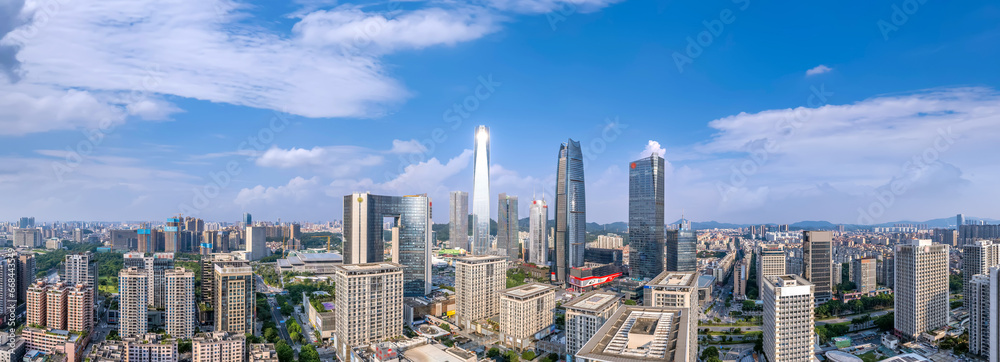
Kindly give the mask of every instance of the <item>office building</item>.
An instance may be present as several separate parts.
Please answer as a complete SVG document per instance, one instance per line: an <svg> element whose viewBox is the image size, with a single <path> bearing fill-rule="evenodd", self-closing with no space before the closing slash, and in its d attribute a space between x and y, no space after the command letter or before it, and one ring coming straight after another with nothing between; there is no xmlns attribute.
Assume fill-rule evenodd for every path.
<svg viewBox="0 0 1000 362"><path fill-rule="evenodd" d="M586 342L590 340L611 316L622 304L622 294L600 291L593 291L584 294L563 305L565 310L566 350L568 355L575 355Z"/></svg>
<svg viewBox="0 0 1000 362"><path fill-rule="evenodd" d="M192 339L192 356L193 362L242 362L246 361L245 353L246 345L246 339L245 335L239 334L232 334L225 332L213 332L209 333L203 333Z"/></svg>
<svg viewBox="0 0 1000 362"><path fill-rule="evenodd" d="M476 128L475 135L474 158L473 170L474 175L472 215L473 229L471 252L477 255L487 254L490 248L490 169L490 137L489 128L481 125Z"/></svg>
<svg viewBox="0 0 1000 362"><path fill-rule="evenodd" d="M697 270L696 248L697 244L697 232L691 229L690 224L686 220L682 218L677 230L668 230L666 233L666 270L671 271L688 272Z"/></svg>
<svg viewBox="0 0 1000 362"><path fill-rule="evenodd" d="M36 263L34 254L28 253L18 253L17 278L17 304L26 303L26 291L31 285L35 278L36 272Z"/></svg>
<svg viewBox="0 0 1000 362"><path fill-rule="evenodd" d="M391 239L391 261L403 265L405 296L410 297L423 296L430 293L431 281L432 218L431 209L431 199L425 195L393 196L373 195L369 193L357 193L345 196L344 251L344 264L376 263L384 261L385 241L383 241L384 222L386 218L392 218Z"/></svg>
<svg viewBox="0 0 1000 362"><path fill-rule="evenodd" d="M682 340L690 343L697 343L697 323L699 311L699 288L698 284L699 276L697 272L677 272L665 271L648 282L644 288L643 304L652 307L666 307L680 309L693 317L686 319L692 324L683 329L691 334ZM696 345L683 347L694 354L697 350ZM693 354L687 357L694 362L695 355Z"/></svg>
<svg viewBox="0 0 1000 362"><path fill-rule="evenodd" d="M339 254L333 253L291 252L286 259L278 259L277 263L280 272L284 272L311 273L315 276L332 276L334 272L334 266L343 264L343 257Z"/></svg>
<svg viewBox="0 0 1000 362"><path fill-rule="evenodd" d="M137 230L110 230L110 237L112 245L112 249L116 251L123 251L136 250L138 247L138 235Z"/></svg>
<svg viewBox="0 0 1000 362"><path fill-rule="evenodd" d="M455 308L458 325L467 330L472 330L472 323L499 315L499 292L505 288L506 280L507 261L503 257L493 256L470 256L454 259L455 275Z"/></svg>
<svg viewBox="0 0 1000 362"><path fill-rule="evenodd" d="M650 156L630 163L629 168L629 242L631 250L636 255L630 259L631 276L642 279L655 277L665 270L664 210L665 184L664 171L665 160L655 153Z"/></svg>
<svg viewBox="0 0 1000 362"><path fill-rule="evenodd" d="M832 299L832 283L833 279L832 272L832 241L833 233L829 231L803 231L803 240L802 244L803 260L803 277L808 281L813 284L815 300L818 305Z"/></svg>
<svg viewBox="0 0 1000 362"><path fill-rule="evenodd" d="M867 293L876 290L876 259L872 258L860 258L852 261L854 273L853 274L853 282L855 283L857 291L863 293Z"/></svg>
<svg viewBox="0 0 1000 362"><path fill-rule="evenodd" d="M34 217L21 217L18 224L20 229L27 229L31 228L31 229L35 228L35 221Z"/></svg>
<svg viewBox="0 0 1000 362"><path fill-rule="evenodd" d="M66 330L83 332L90 331L94 326L94 303L92 290L80 284L66 288Z"/></svg>
<svg viewBox="0 0 1000 362"><path fill-rule="evenodd" d="M534 199L529 208L529 232L528 247L526 247L526 257L530 262L544 268L548 264L549 243L546 231L547 230L548 212L547 205L544 199Z"/></svg>
<svg viewBox="0 0 1000 362"><path fill-rule="evenodd" d="M511 348L522 350L528 347L536 334L549 328L554 323L555 295L556 287L549 285L537 283L530 283L500 291L500 309L499 326L501 343Z"/></svg>
<svg viewBox="0 0 1000 362"><path fill-rule="evenodd" d="M148 332L147 318L148 306L148 298L149 294L148 289L149 282L147 273L140 269L133 267L122 269L119 274L119 335L123 338L142 335Z"/></svg>
<svg viewBox="0 0 1000 362"><path fill-rule="evenodd" d="M61 280L70 285L83 284L93 292L95 301L97 297L98 285L98 266L96 262L93 258L93 254L89 252L70 254L65 256L63 274Z"/></svg>
<svg viewBox="0 0 1000 362"><path fill-rule="evenodd" d="M988 274L989 268L1000 264L1000 244L996 244L992 241L984 240L977 240L962 245L962 262L961 266L963 285L963 295L969 295L969 288L971 285L971 280L975 275L984 274Z"/></svg>
<svg viewBox="0 0 1000 362"><path fill-rule="evenodd" d="M244 227L253 225L252 216L250 213L244 213L241 221L242 221Z"/></svg>
<svg viewBox="0 0 1000 362"><path fill-rule="evenodd" d="M518 220L518 200L516 196L509 196L505 193L500 193L498 201L498 226L497 243L498 255L503 255L512 260L516 260L520 258L520 246Z"/></svg>
<svg viewBox="0 0 1000 362"><path fill-rule="evenodd" d="M968 341L969 349L969 353L985 358L989 358L990 342L990 315L991 307L990 292L991 284L989 271L985 274L977 274L971 279L967 289L969 294L965 294L965 299L968 304L969 314L969 321L968 328L969 336Z"/></svg>
<svg viewBox="0 0 1000 362"><path fill-rule="evenodd" d="M453 191L450 193L449 226L449 247L453 249L462 249L468 251L470 250L469 246L468 227L469 206L468 193L464 191Z"/></svg>
<svg viewBox="0 0 1000 362"><path fill-rule="evenodd" d="M790 275L768 276L760 293L763 300L763 345L768 362L803 361L814 360L815 331L814 300L814 285L800 276Z"/></svg>
<svg viewBox="0 0 1000 362"><path fill-rule="evenodd" d="M256 309L255 290L256 283L251 267L247 264L229 265L221 263L215 263L213 281L215 330L237 334L254 333L255 307Z"/></svg>
<svg viewBox="0 0 1000 362"><path fill-rule="evenodd" d="M195 319L194 283L195 279L194 273L182 268L175 268L164 273L165 295L165 305L166 333L174 337L183 339L190 338L194 335Z"/></svg>
<svg viewBox="0 0 1000 362"><path fill-rule="evenodd" d="M568 283L568 275L571 268L584 266L584 252L586 240L586 204L584 170L582 149L579 142L570 139L560 146L557 172L555 206L555 235L556 259L554 263L556 281L560 283Z"/></svg>
<svg viewBox="0 0 1000 362"><path fill-rule="evenodd" d="M963 214L957 214L956 219L956 230L961 229L959 228L963 225L965 225L965 219Z"/></svg>
<svg viewBox="0 0 1000 362"><path fill-rule="evenodd" d="M123 255L123 264L124 268L133 267L147 273L148 289L148 294L147 301L152 308L162 310L165 306L165 299L166 293L164 279L164 272L174 268L174 253L155 253L150 256L146 256L142 253L135 252L131 253L127 253Z"/></svg>
<svg viewBox="0 0 1000 362"><path fill-rule="evenodd" d="M218 304L215 299L216 295L215 290L215 266L232 267L243 267L250 268L250 262L237 259L233 254L213 254L209 256L204 257L200 260L201 268L201 293L203 300L202 302L208 303L213 311L218 309Z"/></svg>
<svg viewBox="0 0 1000 362"><path fill-rule="evenodd" d="M14 230L14 246L21 248L34 248L43 246L41 231L39 229L31 228L20 228Z"/></svg>
<svg viewBox="0 0 1000 362"><path fill-rule="evenodd" d="M334 276L336 286L336 309L335 346L338 357L342 360L349 360L352 347L379 342L403 334L403 266L397 263L377 263L353 264L338 266Z"/></svg>
<svg viewBox="0 0 1000 362"><path fill-rule="evenodd" d="M688 340L693 334L689 329L693 323L689 319L698 319L685 310L661 307L637 306L624 306L619 308L583 347L576 353L574 361L587 362L634 362L657 361L697 362L697 341Z"/></svg>
<svg viewBox="0 0 1000 362"><path fill-rule="evenodd" d="M895 309L895 329L897 334L908 340L916 340L921 333L938 329L947 325L949 321L949 273L948 264L949 246L940 244L934 244L929 240L914 240L907 244L895 245L895 264L896 268L894 297Z"/></svg>
<svg viewBox="0 0 1000 362"><path fill-rule="evenodd" d="M757 277L759 290L763 290L765 278L773 276L786 274L785 254L780 244L762 244L759 249L757 259Z"/></svg>
<svg viewBox="0 0 1000 362"><path fill-rule="evenodd" d="M269 250L266 245L266 227L259 227L249 226L245 228L246 234L246 243L247 259L253 261L258 260L267 256L270 254Z"/></svg>

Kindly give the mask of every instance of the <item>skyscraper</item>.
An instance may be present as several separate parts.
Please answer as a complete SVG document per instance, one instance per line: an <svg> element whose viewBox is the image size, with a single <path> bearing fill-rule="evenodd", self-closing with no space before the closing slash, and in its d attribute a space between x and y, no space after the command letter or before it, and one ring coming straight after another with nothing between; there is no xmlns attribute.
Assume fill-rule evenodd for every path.
<svg viewBox="0 0 1000 362"><path fill-rule="evenodd" d="M170 253L179 252L181 251L182 244L180 234L181 236L182 219L178 216L173 218L169 218L164 229L164 236L165 242L163 251Z"/></svg>
<svg viewBox="0 0 1000 362"><path fill-rule="evenodd" d="M253 225L252 220L252 215L249 213L244 213L243 216L242 221L244 226L249 226Z"/></svg>
<svg viewBox="0 0 1000 362"><path fill-rule="evenodd" d="M194 273L180 267L164 272L165 285L166 333L176 338L191 338L194 334L195 319L194 300Z"/></svg>
<svg viewBox="0 0 1000 362"><path fill-rule="evenodd" d="M968 307L969 311L969 323L968 327L969 335L969 353L988 358L990 347L990 333L989 329L991 304L990 295L991 284L989 271L985 274L977 274L970 281L969 288L967 288L969 294L965 294L965 300L969 303Z"/></svg>
<svg viewBox="0 0 1000 362"><path fill-rule="evenodd" d="M876 286L876 259L872 258L860 258L852 261L854 273L853 274L853 281L855 284L858 292L867 293L875 290Z"/></svg>
<svg viewBox="0 0 1000 362"><path fill-rule="evenodd" d="M785 255L781 244L765 244L760 246L757 257L757 279L759 286L759 290L763 290L765 279L770 276L781 275L786 274L786 268Z"/></svg>
<svg viewBox="0 0 1000 362"><path fill-rule="evenodd" d="M246 226L246 249L249 260L258 260L268 256L269 252L266 245L266 228L261 226Z"/></svg>
<svg viewBox="0 0 1000 362"><path fill-rule="evenodd" d="M530 262L543 267L546 265L549 251L548 238L546 234L547 226L548 210L544 198L540 200L537 199L533 200L529 210L529 247L527 252Z"/></svg>
<svg viewBox="0 0 1000 362"><path fill-rule="evenodd" d="M432 228L431 199L425 195L395 196L373 195L369 193L356 193L344 197L344 264L378 263L384 260L385 242L383 238L383 223L386 218L391 218L394 226L391 231L392 261L403 265L405 296L422 296L430 293L431 277L431 266Z"/></svg>
<svg viewBox="0 0 1000 362"><path fill-rule="evenodd" d="M965 224L965 218L963 214L957 214L956 219L956 230L958 230L962 227L961 226Z"/></svg>
<svg viewBox="0 0 1000 362"><path fill-rule="evenodd" d="M134 267L147 274L148 288L148 294L147 301L150 307L157 309L163 309L166 303L165 296L166 295L164 277L164 272L174 268L174 253L155 253L151 256L147 257L142 253L127 253L123 255L123 265L125 268Z"/></svg>
<svg viewBox="0 0 1000 362"><path fill-rule="evenodd" d="M832 232L828 231L804 231L802 247L803 253L803 275L805 279L814 285L814 294L816 303L821 304L832 299Z"/></svg>
<svg viewBox="0 0 1000 362"><path fill-rule="evenodd" d="M464 191L452 191L450 194L450 207L449 212L450 219L449 226L449 248L460 248L470 252L468 233L468 218L469 214L468 193Z"/></svg>
<svg viewBox="0 0 1000 362"><path fill-rule="evenodd" d="M120 302L119 333L122 338L137 336L148 332L147 318L148 306L148 278L146 272L137 268L132 267L122 269L119 274L119 294Z"/></svg>
<svg viewBox="0 0 1000 362"><path fill-rule="evenodd" d="M487 253L490 245L490 179L489 175L490 159L490 139L489 128L485 126L478 126L475 135L474 162L473 214L473 236L471 250L472 254L482 255Z"/></svg>
<svg viewBox="0 0 1000 362"><path fill-rule="evenodd" d="M682 218L677 230L668 230L666 233L666 270L671 271L688 272L697 270L696 250L697 244L697 232L691 229L690 225L686 220Z"/></svg>
<svg viewBox="0 0 1000 362"><path fill-rule="evenodd" d="M579 142L569 139L567 143L563 143L560 147L557 171L555 206L555 234L556 254L555 269L557 281L561 283L567 283L567 277L570 268L584 266L584 251L586 239L586 207L584 170L582 149Z"/></svg>
<svg viewBox="0 0 1000 362"><path fill-rule="evenodd" d="M61 279L69 285L82 284L89 288L94 295L96 301L98 287L97 283L98 279L98 271L97 264L90 252L81 253L66 255L64 262L64 273Z"/></svg>
<svg viewBox="0 0 1000 362"><path fill-rule="evenodd" d="M26 302L26 292L34 280L36 273L36 267L34 254L28 254L22 253L18 255L18 267L17 271L18 275L17 288L17 303L20 304Z"/></svg>
<svg viewBox="0 0 1000 362"><path fill-rule="evenodd" d="M988 303L985 307L988 314L988 334L982 337L986 340L984 346L1000 346L1000 303ZM994 267L989 269L989 290L985 299L992 301L997 301L1000 293L1000 267ZM988 353L989 361L1000 361L1000 348L995 347L991 348L986 348L988 351L979 350L984 354ZM972 352L972 339L970 336L970 352ZM976 322L974 319L970 324Z"/></svg>
<svg viewBox="0 0 1000 362"><path fill-rule="evenodd" d="M94 312L93 292L83 285L78 284L67 289L67 306L66 310L67 316L67 329L71 331L88 331L93 328Z"/></svg>
<svg viewBox="0 0 1000 362"><path fill-rule="evenodd" d="M518 259L520 250L518 220L518 204L516 196L509 196L505 193L500 193L498 199L498 223L497 248L501 255L505 255L508 259L513 260Z"/></svg>
<svg viewBox="0 0 1000 362"><path fill-rule="evenodd" d="M228 266L224 264L214 264L213 290L215 305L214 311L215 317L215 330L238 334L254 333L255 307L255 284L252 269L249 265L243 266Z"/></svg>
<svg viewBox="0 0 1000 362"><path fill-rule="evenodd" d="M19 221L19 228L24 229L34 228L35 226L35 221L34 217L21 217Z"/></svg>
<svg viewBox="0 0 1000 362"><path fill-rule="evenodd" d="M813 284L796 275L769 276L763 283L765 287L760 292L763 303L763 346L768 361L773 362L800 361L808 361L813 359L814 350L815 326Z"/></svg>
<svg viewBox="0 0 1000 362"><path fill-rule="evenodd" d="M962 245L962 262L961 267L963 283L963 295L970 295L971 280L974 276L980 274L988 274L989 268L996 266L1000 263L1000 245L988 240L979 240Z"/></svg>
<svg viewBox="0 0 1000 362"><path fill-rule="evenodd" d="M923 332L934 330L947 325L949 321L949 259L949 246L940 244L934 244L929 240L914 240L909 243L895 246L895 293L894 297L895 311L895 332L909 340L915 340Z"/></svg>
<svg viewBox="0 0 1000 362"><path fill-rule="evenodd" d="M664 203L665 187L664 168L665 160L655 153L650 156L630 163L629 168L629 220L628 229L631 252L630 262L631 276L638 278L654 278L664 270L664 224Z"/></svg>
<svg viewBox="0 0 1000 362"><path fill-rule="evenodd" d="M337 315L335 320L336 352L341 360L350 360L351 348L364 344L370 344L401 335L403 331L403 277L402 266L397 263L377 263L334 265L334 279L337 286L335 299Z"/></svg>

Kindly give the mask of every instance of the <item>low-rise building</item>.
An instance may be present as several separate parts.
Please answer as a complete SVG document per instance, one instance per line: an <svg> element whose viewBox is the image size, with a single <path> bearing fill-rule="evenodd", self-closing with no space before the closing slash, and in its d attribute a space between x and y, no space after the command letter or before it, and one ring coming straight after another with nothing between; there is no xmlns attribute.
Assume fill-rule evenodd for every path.
<svg viewBox="0 0 1000 362"><path fill-rule="evenodd" d="M275 345L270 343L263 343L259 344L250 344L248 362L277 362L279 361L275 347Z"/></svg>
<svg viewBox="0 0 1000 362"><path fill-rule="evenodd" d="M334 253L316 253L294 252L285 259L280 259L276 262L280 272L295 272L302 273L304 272L311 273L317 276L332 276L334 273L334 267L343 264L343 258L340 254Z"/></svg>
<svg viewBox="0 0 1000 362"><path fill-rule="evenodd" d="M22 338L12 333L6 333L0 332L0 362L17 362L21 360L25 352L25 343Z"/></svg>
<svg viewBox="0 0 1000 362"><path fill-rule="evenodd" d="M172 338L165 338L161 335L151 333L147 333L128 338L123 338L122 342L124 343L128 354L127 362L153 362L174 361L178 361L178 347L177 340Z"/></svg>
<svg viewBox="0 0 1000 362"><path fill-rule="evenodd" d="M31 327L27 327L22 330L22 339L23 337L26 349L34 349L49 354L59 353L67 356L67 361L74 362L80 362L82 354L89 340L89 335L85 336L80 334L64 330L52 329L43 329Z"/></svg>
<svg viewBox="0 0 1000 362"><path fill-rule="evenodd" d="M622 306L611 317L575 355L579 362L630 362L661 361L696 362L697 343L688 343L690 324L688 319L692 317L688 309L641 306ZM688 349L695 348L694 352Z"/></svg>
<svg viewBox="0 0 1000 362"><path fill-rule="evenodd" d="M412 362L477 362L476 354L457 347L447 347L443 345L435 344L426 344L421 346L407 349L402 353L405 359Z"/></svg>
<svg viewBox="0 0 1000 362"><path fill-rule="evenodd" d="M246 339L244 335L237 335L221 331L216 332L200 334L192 340L193 362L241 362L245 360L244 352Z"/></svg>

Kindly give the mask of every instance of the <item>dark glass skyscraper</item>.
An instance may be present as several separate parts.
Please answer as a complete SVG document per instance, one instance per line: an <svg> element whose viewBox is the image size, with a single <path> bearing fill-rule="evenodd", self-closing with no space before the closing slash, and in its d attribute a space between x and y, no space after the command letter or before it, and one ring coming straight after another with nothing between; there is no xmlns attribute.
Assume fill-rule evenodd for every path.
<svg viewBox="0 0 1000 362"><path fill-rule="evenodd" d="M505 193L500 193L498 199L498 221L497 248L506 255L509 260L514 260L519 258L520 246L518 232L518 201L516 196L509 196Z"/></svg>
<svg viewBox="0 0 1000 362"><path fill-rule="evenodd" d="M666 271L693 272L697 271L696 250L697 238L697 234L686 220L682 218L677 230L669 230L666 234Z"/></svg>
<svg viewBox="0 0 1000 362"><path fill-rule="evenodd" d="M629 244L631 248L630 266L632 278L654 278L664 270L664 170L665 162L663 158L656 154L630 163L629 168Z"/></svg>
<svg viewBox="0 0 1000 362"><path fill-rule="evenodd" d="M803 272L805 279L815 285L815 302L818 304L823 303L832 299L832 232L828 231L804 231L802 247L803 253Z"/></svg>
<svg viewBox="0 0 1000 362"><path fill-rule="evenodd" d="M570 268L584 266L584 248L586 240L586 213L583 156L579 142L570 139L560 146L557 173L555 205L555 231L556 259L555 263L557 282L566 283Z"/></svg>
<svg viewBox="0 0 1000 362"><path fill-rule="evenodd" d="M404 296L421 296L429 294L431 282L431 201L426 195L396 196L373 195L368 193L356 193L344 197L344 264L384 262L385 244L383 226L386 218L392 218L393 228L391 229L392 261L403 265Z"/></svg>

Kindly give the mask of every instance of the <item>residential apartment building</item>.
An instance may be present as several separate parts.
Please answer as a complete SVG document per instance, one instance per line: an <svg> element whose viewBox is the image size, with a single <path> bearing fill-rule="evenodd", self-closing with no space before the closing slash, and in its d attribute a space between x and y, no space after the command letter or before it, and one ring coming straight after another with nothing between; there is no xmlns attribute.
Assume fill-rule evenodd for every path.
<svg viewBox="0 0 1000 362"><path fill-rule="evenodd" d="M961 266L963 283L963 295L967 296L971 293L970 289L973 276L981 274L988 274L989 268L1000 264L1000 245L989 240L978 240L967 243L962 246L962 262Z"/></svg>
<svg viewBox="0 0 1000 362"><path fill-rule="evenodd" d="M565 313L566 349L568 355L575 355L586 342L590 340L611 316L622 304L623 296L616 293L600 291L593 291L582 295L563 305Z"/></svg>
<svg viewBox="0 0 1000 362"><path fill-rule="evenodd" d="M246 266L230 266L214 263L213 289L215 306L214 312L215 322L215 330L238 334L254 333L255 307L256 309L255 288L256 284L252 269L248 264L237 264Z"/></svg>
<svg viewBox="0 0 1000 362"><path fill-rule="evenodd" d="M93 294L91 290L83 285L79 284L66 289L66 326L69 331L90 331L94 326L94 307Z"/></svg>
<svg viewBox="0 0 1000 362"><path fill-rule="evenodd" d="M934 244L929 240L919 240L914 239L907 244L895 245L895 264L896 268L894 297L895 311L895 332L907 340L916 340L921 333L938 329L947 325L949 321L949 271L948 266L949 246L941 244Z"/></svg>
<svg viewBox="0 0 1000 362"><path fill-rule="evenodd" d="M245 349L246 345L246 340L245 335L239 334L232 334L225 332L201 333L192 340L192 355L193 362L241 362L246 361Z"/></svg>
<svg viewBox="0 0 1000 362"><path fill-rule="evenodd" d="M146 272L134 267L122 269L119 274L119 335L124 338L146 334L148 331L147 319L148 307L148 276Z"/></svg>
<svg viewBox="0 0 1000 362"><path fill-rule="evenodd" d="M977 274L970 281L969 288L965 288L969 292L965 296L969 311L969 323L968 327L969 337L968 341L969 349L969 353L985 358L989 358L990 344L990 321L991 301L990 297L991 287L990 275L988 274Z"/></svg>
<svg viewBox="0 0 1000 362"><path fill-rule="evenodd" d="M166 323L166 333L176 338L186 339L191 338L194 334L196 316L194 296L194 273L183 268L175 268L164 273L164 279L166 295L165 299L166 311L165 315Z"/></svg>
<svg viewBox="0 0 1000 362"><path fill-rule="evenodd" d="M382 262L378 263L352 264L337 266L334 276L336 284L336 347L338 356L343 360L349 359L351 349L355 346L377 342L402 335L403 329L403 266L399 264Z"/></svg>
<svg viewBox="0 0 1000 362"><path fill-rule="evenodd" d="M757 279L759 286L759 290L763 290L764 286L764 281L767 277L786 274L785 254L783 248L780 244L765 244L760 246L757 257Z"/></svg>
<svg viewBox="0 0 1000 362"><path fill-rule="evenodd" d="M872 258L860 258L852 261L854 271L852 280L855 284L858 292L867 293L875 290L877 286L876 283L876 259Z"/></svg>
<svg viewBox="0 0 1000 362"><path fill-rule="evenodd" d="M506 280L507 260L497 256L472 256L454 259L455 268L456 314L458 325L467 330L471 329L473 322L499 315L499 292L505 288Z"/></svg>
<svg viewBox="0 0 1000 362"><path fill-rule="evenodd" d="M167 294L165 289L164 278L164 271L174 269L174 253L155 253L150 256L146 256L142 253L135 252L123 254L123 262L125 268L134 267L139 269L147 274L148 287L147 289L148 295L147 300L151 308L162 310L166 304L165 298Z"/></svg>
<svg viewBox="0 0 1000 362"><path fill-rule="evenodd" d="M499 322L501 343L509 347L517 349L523 349L529 346L533 338L537 333L550 327L554 323L553 314L555 307L554 295L556 287L549 285L537 283L530 283L500 291L500 315Z"/></svg>
<svg viewBox="0 0 1000 362"><path fill-rule="evenodd" d="M800 276L790 275L770 276L764 282L764 289L760 291L763 302L763 341L764 351L768 361L773 362L809 361L813 359L815 342L814 285Z"/></svg>

